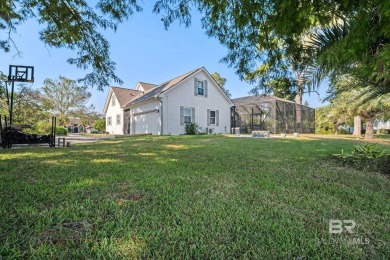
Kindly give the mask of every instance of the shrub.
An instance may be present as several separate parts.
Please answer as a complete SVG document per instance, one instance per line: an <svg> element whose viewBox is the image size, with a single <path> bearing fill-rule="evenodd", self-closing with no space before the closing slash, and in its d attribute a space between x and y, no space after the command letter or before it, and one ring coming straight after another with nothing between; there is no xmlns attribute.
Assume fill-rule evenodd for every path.
<svg viewBox="0 0 390 260"><path fill-rule="evenodd" d="M331 124L324 126L320 126L316 125L315 134L319 134L323 135L328 134L333 134L334 132L334 128L333 124Z"/></svg>
<svg viewBox="0 0 390 260"><path fill-rule="evenodd" d="M62 127L56 126L56 135L67 135L67 131L68 132L66 128Z"/></svg>
<svg viewBox="0 0 390 260"><path fill-rule="evenodd" d="M378 161L378 168L379 172L383 173L384 174L390 175L390 155L386 155L388 156L381 157Z"/></svg>
<svg viewBox="0 0 390 260"><path fill-rule="evenodd" d="M343 128L339 128L338 131L339 134L350 134L348 129Z"/></svg>
<svg viewBox="0 0 390 260"><path fill-rule="evenodd" d="M97 119L93 125L93 127L99 131L100 132L104 132L105 130L106 124L106 120L104 119L98 119L98 121Z"/></svg>
<svg viewBox="0 0 390 260"><path fill-rule="evenodd" d="M51 130L51 123L50 123L46 121L39 121L34 127L34 132L38 133L39 134L50 134Z"/></svg>
<svg viewBox="0 0 390 260"><path fill-rule="evenodd" d="M195 123L186 123L185 128L185 134L190 135L195 135L199 133L198 129L198 125Z"/></svg>
<svg viewBox="0 0 390 260"><path fill-rule="evenodd" d="M32 131L31 132L33 133L42 134L46 135L51 133L51 129L52 125L50 122L44 121L39 121L34 127ZM67 130L66 128L60 126L56 126L56 135L66 135L68 131Z"/></svg>
<svg viewBox="0 0 390 260"><path fill-rule="evenodd" d="M388 155L382 150L377 149L376 145L372 144L367 144L363 146L359 145L354 146L354 148L351 153L344 153L343 150L341 154L334 154L333 156L341 161L344 165L346 164L354 167L361 168L368 168L374 170L382 171L382 164L390 160Z"/></svg>

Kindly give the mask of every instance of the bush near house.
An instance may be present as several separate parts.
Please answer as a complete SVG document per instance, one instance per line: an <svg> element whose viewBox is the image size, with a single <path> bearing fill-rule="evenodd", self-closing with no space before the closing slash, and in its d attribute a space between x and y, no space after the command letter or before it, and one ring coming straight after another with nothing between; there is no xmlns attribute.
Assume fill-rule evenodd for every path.
<svg viewBox="0 0 390 260"><path fill-rule="evenodd" d="M194 123L186 123L185 128L185 134L188 135L195 135L199 133L198 128L199 127L198 124Z"/></svg>

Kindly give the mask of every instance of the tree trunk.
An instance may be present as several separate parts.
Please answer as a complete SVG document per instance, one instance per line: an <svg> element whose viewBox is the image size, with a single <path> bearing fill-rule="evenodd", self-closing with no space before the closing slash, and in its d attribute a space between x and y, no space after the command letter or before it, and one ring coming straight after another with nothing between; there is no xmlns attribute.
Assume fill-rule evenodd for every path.
<svg viewBox="0 0 390 260"><path fill-rule="evenodd" d="M374 119L372 118L370 118L366 120L366 126L365 139L373 139L374 137L374 131L373 127L374 123Z"/></svg>
<svg viewBox="0 0 390 260"><path fill-rule="evenodd" d="M298 91L295 99L296 105L296 130L298 133L302 133L303 132L302 119L302 100L303 96L304 80L304 73L303 71L300 75L296 69L295 74L295 76L298 83Z"/></svg>
<svg viewBox="0 0 390 260"><path fill-rule="evenodd" d="M334 124L334 133L332 134L337 135L339 134L339 128L338 130L339 124L335 123Z"/></svg>
<svg viewBox="0 0 390 260"><path fill-rule="evenodd" d="M361 116L358 115L354 117L354 125L353 136L357 136L360 137L361 135Z"/></svg>

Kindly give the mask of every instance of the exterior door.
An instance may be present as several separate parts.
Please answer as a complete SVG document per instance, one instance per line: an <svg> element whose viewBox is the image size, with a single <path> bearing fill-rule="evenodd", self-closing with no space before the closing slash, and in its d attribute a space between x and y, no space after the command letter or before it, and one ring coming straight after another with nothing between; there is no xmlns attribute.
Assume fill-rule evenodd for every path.
<svg viewBox="0 0 390 260"><path fill-rule="evenodd" d="M131 133L130 120L130 110L125 110L124 113L124 134L129 134Z"/></svg>

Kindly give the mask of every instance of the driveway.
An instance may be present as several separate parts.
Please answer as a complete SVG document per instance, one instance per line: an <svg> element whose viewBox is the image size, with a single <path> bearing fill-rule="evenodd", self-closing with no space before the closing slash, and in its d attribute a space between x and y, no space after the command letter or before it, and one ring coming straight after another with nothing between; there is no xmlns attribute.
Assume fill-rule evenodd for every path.
<svg viewBox="0 0 390 260"><path fill-rule="evenodd" d="M113 139L115 138L114 134L113 136L86 136L75 133L68 133L67 136L64 136L65 138L65 142L69 142L72 144L86 143L109 139ZM56 136L56 145L59 137L61 138L63 136Z"/></svg>

